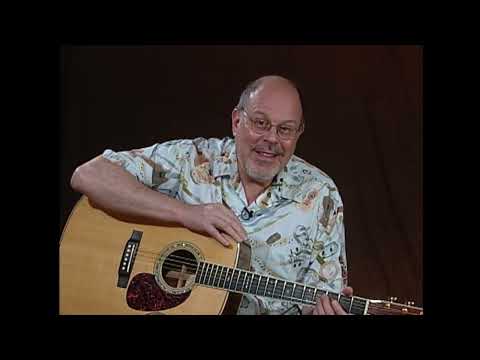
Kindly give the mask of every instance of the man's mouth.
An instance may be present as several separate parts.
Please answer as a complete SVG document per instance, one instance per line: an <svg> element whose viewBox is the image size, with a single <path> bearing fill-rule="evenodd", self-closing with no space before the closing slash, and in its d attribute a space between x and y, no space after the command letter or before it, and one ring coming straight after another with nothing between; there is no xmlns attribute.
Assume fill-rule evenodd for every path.
<svg viewBox="0 0 480 360"><path fill-rule="evenodd" d="M260 158L271 159L275 158L280 155L279 154L274 152L272 152L258 150L254 150L254 151Z"/></svg>

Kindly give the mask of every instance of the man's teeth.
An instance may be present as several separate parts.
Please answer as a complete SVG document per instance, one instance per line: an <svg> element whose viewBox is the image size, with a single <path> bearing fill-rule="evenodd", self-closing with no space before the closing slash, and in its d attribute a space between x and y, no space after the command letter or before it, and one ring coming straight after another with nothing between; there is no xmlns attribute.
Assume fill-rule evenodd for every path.
<svg viewBox="0 0 480 360"><path fill-rule="evenodd" d="M274 157L275 155L276 154L268 153L259 151L257 152L264 156L270 157Z"/></svg>

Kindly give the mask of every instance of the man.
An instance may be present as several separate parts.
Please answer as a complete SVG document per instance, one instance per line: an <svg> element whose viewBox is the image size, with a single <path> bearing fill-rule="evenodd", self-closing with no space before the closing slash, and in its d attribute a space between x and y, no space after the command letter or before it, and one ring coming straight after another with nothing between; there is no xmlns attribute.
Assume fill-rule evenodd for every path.
<svg viewBox="0 0 480 360"><path fill-rule="evenodd" d="M169 222L179 224L193 231L209 234L226 247L232 241L247 241L252 250L252 270L261 273L307 284L351 296L354 290L346 285L347 275L342 202L336 186L327 175L294 155L296 144L304 129L303 111L299 92L292 82L280 76L265 76L248 85L232 113L232 130L234 139L213 139L175 140L141 149L119 152L107 150L100 156L77 168L70 182L74 189L85 194L99 207L123 215L133 215L160 223ZM238 314L281 314L290 311L291 303L244 294ZM305 306L300 310L304 314L346 314L338 303L325 296L318 300L316 306Z"/></svg>

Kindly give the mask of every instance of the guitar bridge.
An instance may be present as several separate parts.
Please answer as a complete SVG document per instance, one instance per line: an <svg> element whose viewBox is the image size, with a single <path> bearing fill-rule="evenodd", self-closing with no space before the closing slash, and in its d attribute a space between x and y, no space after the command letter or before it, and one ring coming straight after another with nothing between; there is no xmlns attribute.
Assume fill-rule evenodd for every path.
<svg viewBox="0 0 480 360"><path fill-rule="evenodd" d="M128 283L138 249L143 234L144 233L140 231L134 230L130 238L125 245L120 261L118 272L118 276L117 287L126 288Z"/></svg>

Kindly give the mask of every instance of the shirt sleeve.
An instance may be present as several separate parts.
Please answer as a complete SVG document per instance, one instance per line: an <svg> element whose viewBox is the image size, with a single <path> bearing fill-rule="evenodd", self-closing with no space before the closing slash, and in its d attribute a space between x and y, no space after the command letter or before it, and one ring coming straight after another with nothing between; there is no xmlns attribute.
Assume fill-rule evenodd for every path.
<svg viewBox="0 0 480 360"><path fill-rule="evenodd" d="M316 230L313 236L312 252L310 258L303 282L308 285L337 293L340 293L343 288L347 286L348 279L344 219L343 203L337 188L334 186L328 185L328 192L323 194L319 199L318 209L316 219Z"/></svg>
<svg viewBox="0 0 480 360"><path fill-rule="evenodd" d="M108 149L103 152L102 156L115 164L119 165L136 178L139 182L152 189L173 197L178 193L182 171L188 161L189 151L191 147L191 141L183 140L175 140L158 144L143 148L116 152Z"/></svg>
<svg viewBox="0 0 480 360"><path fill-rule="evenodd" d="M311 253L297 274L296 281L311 287L322 289L337 293L347 286L347 269L343 207L343 203L337 188L332 184L327 185L319 197L316 209L312 215ZM275 315L301 315L301 307L286 301L248 296L243 296L249 298L242 305L246 307L248 303L251 313Z"/></svg>

